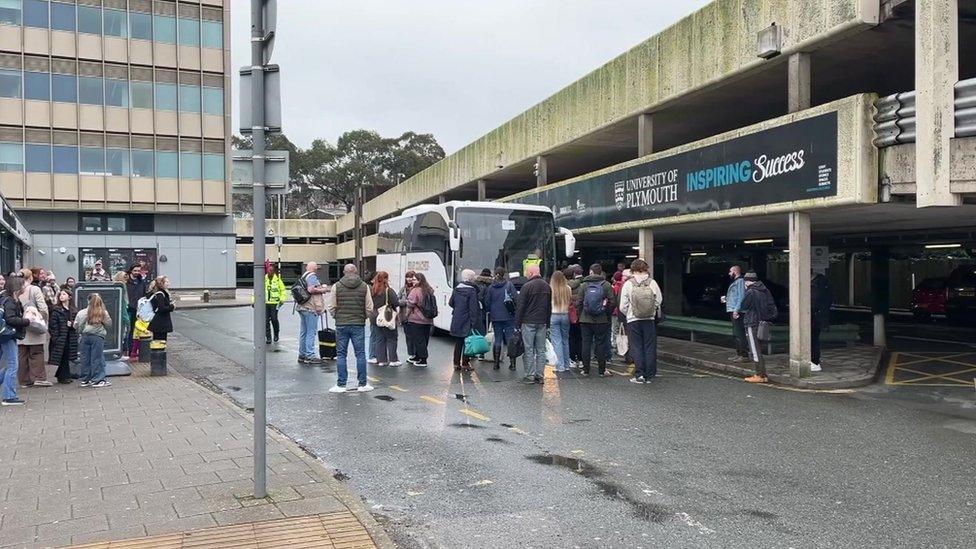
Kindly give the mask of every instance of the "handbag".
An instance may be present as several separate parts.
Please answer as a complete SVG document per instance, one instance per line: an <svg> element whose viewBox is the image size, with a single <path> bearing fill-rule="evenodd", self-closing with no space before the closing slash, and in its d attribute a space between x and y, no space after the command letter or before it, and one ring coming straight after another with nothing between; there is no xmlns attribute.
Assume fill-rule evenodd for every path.
<svg viewBox="0 0 976 549"><path fill-rule="evenodd" d="M616 337L616 347L617 353L621 356L626 356L629 348L629 343L627 333L625 329L625 324L627 323L622 323Z"/></svg>
<svg viewBox="0 0 976 549"><path fill-rule="evenodd" d="M464 340L464 356L471 357L485 354L490 351L491 347L484 335L475 329Z"/></svg>
<svg viewBox="0 0 976 549"><path fill-rule="evenodd" d="M522 334L520 330L515 330L513 336L508 342L508 356L511 358L516 358L521 356L525 353L524 343L522 338Z"/></svg>
<svg viewBox="0 0 976 549"><path fill-rule="evenodd" d="M756 338L760 341L766 342L771 340L771 335L772 323L767 321L760 321L757 328L756 334Z"/></svg>
<svg viewBox="0 0 976 549"><path fill-rule="evenodd" d="M378 327L394 330L396 330L396 316L389 304L389 291L387 291L385 296L386 298L386 303L378 309L377 314L376 323Z"/></svg>

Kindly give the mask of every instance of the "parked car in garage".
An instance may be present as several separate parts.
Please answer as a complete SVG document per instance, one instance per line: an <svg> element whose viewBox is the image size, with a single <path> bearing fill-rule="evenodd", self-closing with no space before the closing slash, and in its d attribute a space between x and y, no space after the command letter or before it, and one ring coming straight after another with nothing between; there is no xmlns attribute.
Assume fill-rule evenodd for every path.
<svg viewBox="0 0 976 549"><path fill-rule="evenodd" d="M919 320L927 320L931 319L933 315L946 315L947 293L948 277L934 277L924 279L919 282L913 290L910 305L911 310L914 317Z"/></svg>
<svg viewBox="0 0 976 549"><path fill-rule="evenodd" d="M976 315L976 265L966 265L955 268L950 274L948 278L946 296L946 314L950 322L957 322L966 318L970 318Z"/></svg>

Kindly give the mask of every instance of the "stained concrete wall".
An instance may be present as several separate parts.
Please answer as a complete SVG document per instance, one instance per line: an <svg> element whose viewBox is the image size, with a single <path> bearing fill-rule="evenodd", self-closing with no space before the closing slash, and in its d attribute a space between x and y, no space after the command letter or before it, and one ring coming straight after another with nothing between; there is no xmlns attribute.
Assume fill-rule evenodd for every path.
<svg viewBox="0 0 976 549"><path fill-rule="evenodd" d="M741 207L728 210L707 212L577 229L575 232L583 233L670 225L735 217L745 217L852 204L876 203L878 199L878 150L872 143L874 136L872 125L873 103L877 96L872 94L860 94L708 138L561 182L549 187L553 188L633 166L666 158L768 129L830 112L838 112L837 195L758 206ZM530 195L540 191L536 189L507 197L503 201Z"/></svg>
<svg viewBox="0 0 976 549"><path fill-rule="evenodd" d="M489 176L501 165L505 166L531 158L617 122L696 90L710 86L764 64L756 55L757 33L774 22L784 28L783 54L813 49L815 45L874 25L878 20L880 0L717 0L592 72L472 143L364 205L363 218L368 223L430 199L448 190ZM353 229L353 216L347 214L337 222L337 229L341 234Z"/></svg>

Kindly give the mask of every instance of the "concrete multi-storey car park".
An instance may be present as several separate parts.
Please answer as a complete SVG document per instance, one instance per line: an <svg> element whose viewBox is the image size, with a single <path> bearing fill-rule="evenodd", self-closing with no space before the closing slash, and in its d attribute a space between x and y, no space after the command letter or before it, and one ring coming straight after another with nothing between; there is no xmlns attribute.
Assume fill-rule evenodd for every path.
<svg viewBox="0 0 976 549"><path fill-rule="evenodd" d="M798 376L809 362L809 282L812 246L827 246L831 277L840 302L869 304L878 315L874 341L884 343L884 316L893 295L900 302L915 265L933 271L967 263L974 245L970 192L976 169L971 160L976 141L971 132L967 81L976 76L976 57L964 53L976 45L976 2L969 0L717 0L602 66L435 165L364 205L365 256L375 250L377 222L417 203L459 199L516 200L547 205L575 220L584 260L620 258L638 254L656 260L668 310L680 312L688 304L681 285L688 271L734 260L775 276L790 290L791 361ZM782 158L765 181L730 182L730 170L707 172L742 159L757 164L801 151L815 162L793 172ZM637 197L614 197L616 184L627 192L648 191L660 173L682 193L657 191ZM881 112L875 106L881 96L914 91L914 113L907 103ZM808 139L803 123L825 117L833 139ZM339 258L355 257L355 243L347 241L338 246ZM338 219L340 238L353 230L353 215ZM590 215L580 214L580 196L591 196ZM959 245L941 257L933 245ZM769 145L782 150L774 155L762 149ZM698 184L698 172L712 184ZM731 149L746 156L731 158Z"/></svg>
<svg viewBox="0 0 976 549"><path fill-rule="evenodd" d="M233 290L235 283L235 244L229 184L230 105L229 0L95 0L61 1L33 0L3 0L0 9L0 190L35 236L30 263L53 269L60 278L82 275L98 257L112 270L136 259L150 262L152 272L168 275L177 289Z"/></svg>

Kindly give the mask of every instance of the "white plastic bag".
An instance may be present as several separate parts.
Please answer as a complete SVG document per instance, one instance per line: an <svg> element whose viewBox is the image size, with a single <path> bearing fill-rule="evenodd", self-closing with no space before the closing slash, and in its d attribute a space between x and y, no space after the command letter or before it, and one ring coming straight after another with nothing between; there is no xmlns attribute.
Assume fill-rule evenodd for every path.
<svg viewBox="0 0 976 549"><path fill-rule="evenodd" d="M551 341L547 339L546 342L546 363L549 365L556 365L558 360L554 347Z"/></svg>
<svg viewBox="0 0 976 549"><path fill-rule="evenodd" d="M485 337L488 342L490 346L494 347L494 333L493 331L490 327L489 330Z"/></svg>
<svg viewBox="0 0 976 549"><path fill-rule="evenodd" d="M628 338L627 333L625 329L625 324L621 324L621 328L616 337L616 347L617 353L621 356L626 356L629 346Z"/></svg>

